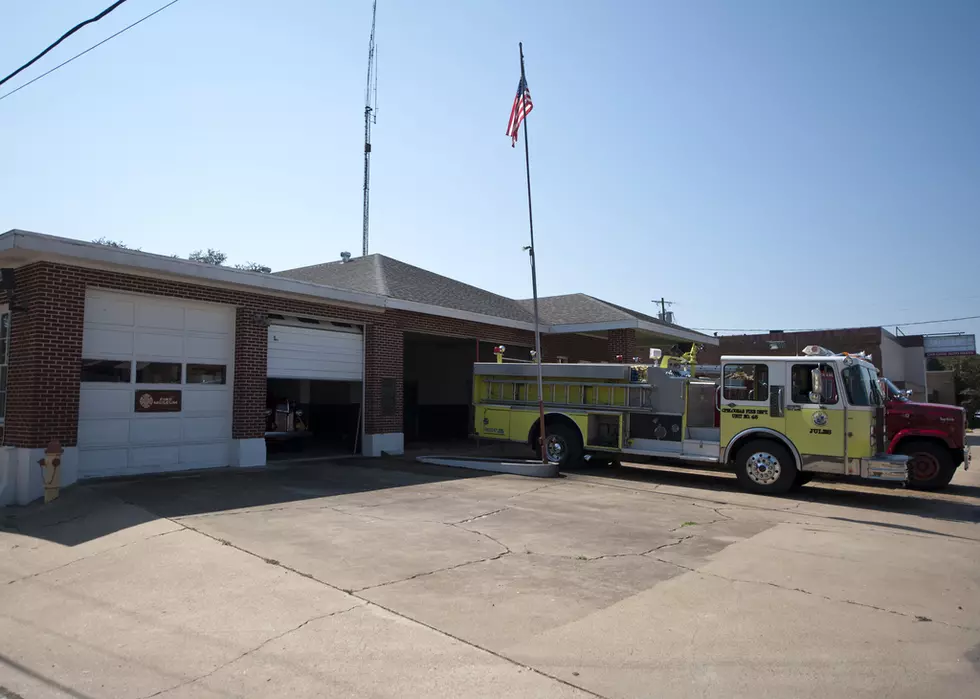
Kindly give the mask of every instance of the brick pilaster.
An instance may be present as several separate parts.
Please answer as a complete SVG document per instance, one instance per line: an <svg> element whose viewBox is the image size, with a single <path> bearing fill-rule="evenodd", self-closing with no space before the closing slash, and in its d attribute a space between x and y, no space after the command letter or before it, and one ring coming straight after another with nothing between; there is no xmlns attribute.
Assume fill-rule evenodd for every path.
<svg viewBox="0 0 980 699"><path fill-rule="evenodd" d="M617 355L622 355L624 362L630 362L636 354L636 330L632 328L626 329L618 329L608 331L607 338L607 357L608 361L616 361Z"/></svg>
<svg viewBox="0 0 980 699"><path fill-rule="evenodd" d="M265 435L265 409L267 397L267 367L268 333L264 313L253 307L240 307L236 308L233 416L232 435L235 439L259 438Z"/></svg>
<svg viewBox="0 0 980 699"><path fill-rule="evenodd" d="M85 297L85 286L78 269L35 263L15 271L15 292L7 298L11 311L11 321L4 445L33 448L46 446L51 439L58 439L64 447L77 445L82 338Z"/></svg>
<svg viewBox="0 0 980 699"><path fill-rule="evenodd" d="M404 332L385 319L367 326L365 340L365 432L369 434L396 433L403 431L403 388ZM394 390L394 405L386 405L385 397L386 385L390 386L392 381Z"/></svg>

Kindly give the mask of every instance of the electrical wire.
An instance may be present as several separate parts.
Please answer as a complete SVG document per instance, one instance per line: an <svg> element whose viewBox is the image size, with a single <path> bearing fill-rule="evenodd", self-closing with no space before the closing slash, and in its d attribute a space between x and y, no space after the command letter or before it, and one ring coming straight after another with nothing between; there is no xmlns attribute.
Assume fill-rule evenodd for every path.
<svg viewBox="0 0 980 699"><path fill-rule="evenodd" d="M32 65L56 47L63 41L86 25L97 22L112 12L127 0L118 0L95 16L76 25L66 32L59 38L40 53L12 73L0 80L0 85L2 85Z"/></svg>
<svg viewBox="0 0 980 699"><path fill-rule="evenodd" d="M980 315L953 318L921 321L898 323L887 323L877 324L881 327L897 327L910 326L956 322L980 319ZM690 328L690 329L702 332L715 331L715 332L766 333L771 332L771 329L763 328ZM792 328L790 329L781 329L780 332L817 332L821 331L834 330L839 328Z"/></svg>
<svg viewBox="0 0 980 699"><path fill-rule="evenodd" d="M94 45L75 55L58 65L14 89L0 96L0 101L8 97L43 78L71 62L82 56L141 23L178 2L180 0L171 0L171 1L120 30Z"/></svg>

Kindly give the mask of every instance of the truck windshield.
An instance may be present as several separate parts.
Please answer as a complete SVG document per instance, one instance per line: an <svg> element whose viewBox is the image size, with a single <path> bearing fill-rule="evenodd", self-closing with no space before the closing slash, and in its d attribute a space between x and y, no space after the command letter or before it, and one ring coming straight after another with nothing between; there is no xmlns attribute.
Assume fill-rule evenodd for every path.
<svg viewBox="0 0 980 699"><path fill-rule="evenodd" d="M898 388L890 379L884 378L883 380L886 386L890 399L898 400L904 402L909 402L909 399L904 391Z"/></svg>
<svg viewBox="0 0 980 699"><path fill-rule="evenodd" d="M843 381L847 397L850 404L856 406L878 406L883 404L876 375L871 369L857 364L843 368Z"/></svg>

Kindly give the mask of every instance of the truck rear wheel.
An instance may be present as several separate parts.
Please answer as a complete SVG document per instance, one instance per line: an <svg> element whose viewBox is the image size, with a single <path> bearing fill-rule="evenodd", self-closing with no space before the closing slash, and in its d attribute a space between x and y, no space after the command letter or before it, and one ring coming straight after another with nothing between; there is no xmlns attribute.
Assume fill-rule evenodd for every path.
<svg viewBox="0 0 980 699"><path fill-rule="evenodd" d="M558 464L560 470L565 470L581 465L583 458L583 448L581 438L577 432L562 424L546 425L545 449L549 460ZM540 450L536 449L540 458Z"/></svg>
<svg viewBox="0 0 980 699"><path fill-rule="evenodd" d="M759 439L748 442L739 449L736 458L736 476L741 487L746 491L764 494L782 494L790 491L796 482L798 472L793 457L784 446L772 440Z"/></svg>
<svg viewBox="0 0 980 699"><path fill-rule="evenodd" d="M949 451L945 446L929 441L913 441L903 443L896 453L907 455L909 459L909 487L917 490L932 491L943 489L948 485L955 473L957 465Z"/></svg>

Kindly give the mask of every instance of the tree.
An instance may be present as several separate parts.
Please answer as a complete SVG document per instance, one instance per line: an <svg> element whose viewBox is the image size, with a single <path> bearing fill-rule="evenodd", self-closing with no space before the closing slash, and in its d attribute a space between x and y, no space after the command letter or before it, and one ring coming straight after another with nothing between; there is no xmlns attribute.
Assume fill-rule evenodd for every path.
<svg viewBox="0 0 980 699"><path fill-rule="evenodd" d="M93 243L109 247L123 249L133 249L121 241L116 241L105 237L101 237L96 239L92 240ZM135 248L134 251L142 251L138 248Z"/></svg>
<svg viewBox="0 0 980 699"><path fill-rule="evenodd" d="M959 402L967 411L968 415L972 416L980 410L980 356L974 355L972 356L950 357L941 359L942 364L945 368L954 372L954 381Z"/></svg>
<svg viewBox="0 0 980 699"><path fill-rule="evenodd" d="M222 266L227 259L227 255L217 249L208 248L206 252L199 250L192 252L188 257L189 260L217 266Z"/></svg>
<svg viewBox="0 0 980 699"><path fill-rule="evenodd" d="M235 268L240 270L264 273L271 273L271 268L256 262L246 262L248 263L234 265Z"/></svg>

